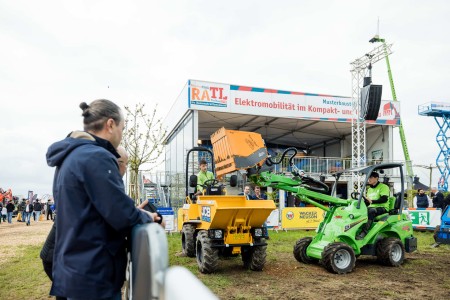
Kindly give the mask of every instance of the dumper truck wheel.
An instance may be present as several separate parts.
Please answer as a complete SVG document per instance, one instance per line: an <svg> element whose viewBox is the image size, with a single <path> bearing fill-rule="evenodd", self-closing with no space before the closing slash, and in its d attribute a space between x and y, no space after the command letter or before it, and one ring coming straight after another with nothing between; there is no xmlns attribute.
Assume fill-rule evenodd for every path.
<svg viewBox="0 0 450 300"><path fill-rule="evenodd" d="M184 224L182 230L182 250L183 254L189 257L195 257L195 241L194 237L195 231L195 226L191 224Z"/></svg>
<svg viewBox="0 0 450 300"><path fill-rule="evenodd" d="M212 244L210 239L208 236L207 231L203 230L198 232L196 244L196 257L199 269L200 272L206 274L214 272L217 269L219 257L218 254L218 248L212 248Z"/></svg>
<svg viewBox="0 0 450 300"><path fill-rule="evenodd" d="M242 247L242 260L244 264L244 267L253 271L262 271L264 267L266 259L266 251L267 247L266 245L264 246ZM261 238L260 242L264 242L266 240L262 239Z"/></svg>
<svg viewBox="0 0 450 300"><path fill-rule="evenodd" d="M385 265L390 266L398 267L403 263L405 256L405 251L404 246L400 239L392 237L388 237L381 240L377 245L377 257L378 261Z"/></svg>
<svg viewBox="0 0 450 300"><path fill-rule="evenodd" d="M322 253L322 262L325 267L328 271L333 272L339 274L343 274L348 273L352 271L355 265L356 258L353 249L348 245L344 243L338 242L334 242L336 243L331 243L325 247Z"/></svg>
<svg viewBox="0 0 450 300"><path fill-rule="evenodd" d="M316 262L317 260L313 258L308 257L306 253L307 248L310 244L312 240L312 237L306 237L298 240L294 246L293 252L294 256L298 262L301 262L306 264L310 264Z"/></svg>

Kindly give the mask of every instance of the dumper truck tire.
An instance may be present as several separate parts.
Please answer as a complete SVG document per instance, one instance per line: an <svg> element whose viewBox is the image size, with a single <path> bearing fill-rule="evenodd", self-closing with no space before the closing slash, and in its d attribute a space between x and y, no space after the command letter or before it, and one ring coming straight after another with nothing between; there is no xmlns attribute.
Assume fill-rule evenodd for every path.
<svg viewBox="0 0 450 300"><path fill-rule="evenodd" d="M388 237L381 240L377 245L377 257L378 261L384 265L389 266L398 267L403 263L405 256L405 251L404 246L400 239L392 237Z"/></svg>
<svg viewBox="0 0 450 300"><path fill-rule="evenodd" d="M317 262L317 260L313 258L308 257L306 253L306 251L312 240L312 237L305 237L300 239L299 239L294 246L293 252L294 256L298 262L303 262L301 263L309 264Z"/></svg>
<svg viewBox="0 0 450 300"><path fill-rule="evenodd" d="M195 231L195 226L191 224L184 224L182 230L182 250L183 254L189 257L195 257L195 237L194 239Z"/></svg>
<svg viewBox="0 0 450 300"><path fill-rule="evenodd" d="M327 245L324 249L322 253L322 262L326 269L330 272L341 274L350 273L355 266L356 258L353 249L348 245L344 243L340 242L335 242Z"/></svg>
<svg viewBox="0 0 450 300"><path fill-rule="evenodd" d="M213 273L217 269L218 265L219 256L218 255L218 248L213 248L210 238L209 238L206 230L202 230L197 233L196 250L196 257L199 269L200 272L206 274Z"/></svg>
<svg viewBox="0 0 450 300"><path fill-rule="evenodd" d="M267 247L265 244L264 246L242 247L242 260L244 264L244 267L253 271L262 271L264 267L266 259L266 251ZM264 241L266 240L262 239L258 242L266 242Z"/></svg>

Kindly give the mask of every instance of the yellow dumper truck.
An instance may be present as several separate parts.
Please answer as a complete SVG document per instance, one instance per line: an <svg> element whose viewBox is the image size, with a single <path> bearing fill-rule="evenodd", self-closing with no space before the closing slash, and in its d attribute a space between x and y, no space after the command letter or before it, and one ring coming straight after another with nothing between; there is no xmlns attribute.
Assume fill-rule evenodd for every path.
<svg viewBox="0 0 450 300"><path fill-rule="evenodd" d="M226 188L219 182L225 175L241 169L249 169L262 166L268 156L267 151L261 136L257 133L228 130L221 128L211 136L213 152L206 148L197 147L190 150L187 155L186 164L186 197L182 212L183 223L182 232L182 245L183 253L190 257L196 257L199 269L203 273L211 273L218 269L219 257L223 257L241 255L244 267L256 271L261 271L265 265L267 242L267 228L263 226L270 213L276 208L273 200L247 200L245 196L227 194ZM217 179L206 181L202 187L202 193L198 193L198 184L194 166L202 156L210 158L213 172ZM230 186L236 186L236 175L231 175L230 180ZM190 159L191 155L195 159Z"/></svg>

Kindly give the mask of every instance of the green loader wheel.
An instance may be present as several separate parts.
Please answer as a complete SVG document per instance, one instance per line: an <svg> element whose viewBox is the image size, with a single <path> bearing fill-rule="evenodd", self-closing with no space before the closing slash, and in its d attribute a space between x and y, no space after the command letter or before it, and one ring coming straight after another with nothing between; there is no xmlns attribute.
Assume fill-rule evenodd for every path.
<svg viewBox="0 0 450 300"><path fill-rule="evenodd" d="M191 224L184 224L182 230L182 250L183 254L189 257L195 257L195 241L194 237L195 231L195 226Z"/></svg>
<svg viewBox="0 0 450 300"><path fill-rule="evenodd" d="M331 243L325 247L322 253L322 262L325 267L328 271L340 274L350 273L354 268L356 259L354 251L350 246L344 243L340 242L334 242L336 243Z"/></svg>
<svg viewBox="0 0 450 300"><path fill-rule="evenodd" d="M388 237L381 240L377 245L377 257L378 261L387 266L391 266L396 267L400 266L403 262L405 257L405 251L404 246L400 239L392 237Z"/></svg>
<svg viewBox="0 0 450 300"><path fill-rule="evenodd" d="M199 269L200 272L206 274L213 273L217 269L218 265L219 258L218 253L218 248L212 248L212 244L210 239L208 235L206 230L200 230L197 236L196 247L196 258Z"/></svg>
<svg viewBox="0 0 450 300"><path fill-rule="evenodd" d="M266 252L267 246L255 246L253 247L242 247L242 260L244 264L244 267L253 271L262 271L264 267L266 260ZM262 239L258 242L264 242L265 240L266 239Z"/></svg>
<svg viewBox="0 0 450 300"><path fill-rule="evenodd" d="M298 262L303 262L301 263L309 264L317 262L317 260L313 258L308 257L306 253L307 248L310 244L312 241L312 237L306 237L298 240L294 246L293 252L294 256Z"/></svg>

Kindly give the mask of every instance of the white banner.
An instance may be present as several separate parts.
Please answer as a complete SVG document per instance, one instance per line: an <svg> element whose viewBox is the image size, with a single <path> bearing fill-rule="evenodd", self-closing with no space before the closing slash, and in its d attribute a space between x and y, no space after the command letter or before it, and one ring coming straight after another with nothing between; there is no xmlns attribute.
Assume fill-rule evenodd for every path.
<svg viewBox="0 0 450 300"><path fill-rule="evenodd" d="M191 80L188 91L189 107L194 109L235 113L260 115L263 116L280 117L300 119L310 119L340 122L351 122L353 115L351 98L338 96L305 93L256 88ZM399 102L387 101L382 101L380 108L378 120L367 122L372 123L391 125L400 125L400 107Z"/></svg>
<svg viewBox="0 0 450 300"><path fill-rule="evenodd" d="M267 219L266 222L267 227L278 227L279 225L279 209L274 209L276 210L273 210Z"/></svg>
<svg viewBox="0 0 450 300"><path fill-rule="evenodd" d="M418 229L428 229L433 230L436 226L441 224L441 209L431 208L419 208L415 209L411 207L410 209L402 211L408 214L412 222L413 228Z"/></svg>

